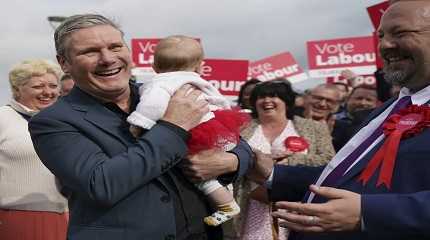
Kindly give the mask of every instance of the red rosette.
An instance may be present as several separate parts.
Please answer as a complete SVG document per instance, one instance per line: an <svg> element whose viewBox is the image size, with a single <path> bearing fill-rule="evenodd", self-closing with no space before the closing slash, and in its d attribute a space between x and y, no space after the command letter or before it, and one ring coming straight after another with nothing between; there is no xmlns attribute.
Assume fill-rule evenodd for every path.
<svg viewBox="0 0 430 240"><path fill-rule="evenodd" d="M291 137L287 137L284 141L284 145L287 150L292 152L295 153L304 151L309 148L309 144L303 137L295 136L289 136Z"/></svg>
<svg viewBox="0 0 430 240"><path fill-rule="evenodd" d="M381 168L377 183L377 187L383 184L389 189L391 188L391 181L395 163L395 161L401 139L409 138L418 134L425 128L430 126L430 108L426 105L419 106L415 105L410 105L410 106L389 117L385 122L383 126L383 131L386 136L384 143L369 162L366 167L360 175L358 180L362 182L364 186L367 183L378 167L381 166Z"/></svg>

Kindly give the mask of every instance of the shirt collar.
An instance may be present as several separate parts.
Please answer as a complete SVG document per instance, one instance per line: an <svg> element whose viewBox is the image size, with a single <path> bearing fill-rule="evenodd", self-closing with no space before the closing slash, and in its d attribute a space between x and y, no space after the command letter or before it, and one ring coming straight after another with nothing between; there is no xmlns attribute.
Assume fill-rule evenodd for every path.
<svg viewBox="0 0 430 240"><path fill-rule="evenodd" d="M39 112L39 110L34 110L29 108L13 99L11 99L8 104L11 107L16 111L29 116L33 116Z"/></svg>
<svg viewBox="0 0 430 240"><path fill-rule="evenodd" d="M421 105L427 103L429 100L430 102L430 85L426 87L417 92L413 93L407 88L405 87L403 87L400 91L398 99L399 99L405 96L411 96L412 104L419 105Z"/></svg>

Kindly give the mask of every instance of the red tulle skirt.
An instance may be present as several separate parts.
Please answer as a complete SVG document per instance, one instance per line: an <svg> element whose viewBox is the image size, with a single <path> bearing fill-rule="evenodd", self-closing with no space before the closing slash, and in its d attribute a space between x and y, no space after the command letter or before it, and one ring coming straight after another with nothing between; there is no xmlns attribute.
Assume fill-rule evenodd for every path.
<svg viewBox="0 0 430 240"><path fill-rule="evenodd" d="M207 121L202 123L190 130L191 136L188 142L189 154L194 154L204 150L218 148L227 151L232 149L239 142L240 132L242 128L246 126L246 124L250 122L250 117L248 113L241 112L237 109L232 110L219 110L213 112L215 117Z"/></svg>

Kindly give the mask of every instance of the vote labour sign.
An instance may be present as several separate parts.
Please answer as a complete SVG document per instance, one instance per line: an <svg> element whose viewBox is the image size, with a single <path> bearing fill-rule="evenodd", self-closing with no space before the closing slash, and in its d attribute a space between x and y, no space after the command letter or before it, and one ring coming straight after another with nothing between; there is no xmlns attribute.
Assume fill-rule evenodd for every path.
<svg viewBox="0 0 430 240"><path fill-rule="evenodd" d="M247 60L213 59L205 59L202 68L202 78L207 80L220 91L220 93L226 96L238 96L241 86L246 82L247 78L248 69L249 63Z"/></svg>
<svg viewBox="0 0 430 240"><path fill-rule="evenodd" d="M355 77L353 82L352 83L352 87L355 87L361 85L366 85L377 88L376 87L377 83L377 81L374 75L359 75ZM349 85L350 85L346 79L341 76L337 76L335 77L327 77L326 82L329 83L343 83Z"/></svg>
<svg viewBox="0 0 430 240"><path fill-rule="evenodd" d="M389 6L389 2L387 1L385 1L378 4L374 5L373 5L367 8L367 11L371 20L372 24L376 30L379 26L381 18L385 11L388 7Z"/></svg>
<svg viewBox="0 0 430 240"><path fill-rule="evenodd" d="M159 38L143 38L139 39L132 39L131 42L132 59L134 64L135 64L135 67L141 67L145 68L148 67L152 67L152 63L154 62L154 54L155 48L158 43L161 39ZM195 39L200 42L200 39Z"/></svg>
<svg viewBox="0 0 430 240"><path fill-rule="evenodd" d="M154 60L154 51L156 46L160 39L154 39L132 39L131 42L131 47L133 63L134 63L136 67L151 67L152 64Z"/></svg>
<svg viewBox="0 0 430 240"><path fill-rule="evenodd" d="M292 83L299 82L307 79L309 77L298 64L293 57L288 51L283 53L279 54L250 63L248 76L251 78L256 78L261 81L265 81L272 80L276 78L286 78Z"/></svg>
<svg viewBox="0 0 430 240"><path fill-rule="evenodd" d="M307 42L307 46L309 70L309 75L313 78L318 78L322 77L335 76L339 75L342 70L349 69L359 75L371 74L376 70L375 61L376 57L375 52L373 38L372 36L367 36L365 37L360 37L339 39L315 41Z"/></svg>

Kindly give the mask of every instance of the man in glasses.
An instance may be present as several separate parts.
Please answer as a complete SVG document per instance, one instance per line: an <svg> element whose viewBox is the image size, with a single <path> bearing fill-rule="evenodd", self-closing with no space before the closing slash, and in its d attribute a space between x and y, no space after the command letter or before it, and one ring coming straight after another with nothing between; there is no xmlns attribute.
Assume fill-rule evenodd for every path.
<svg viewBox="0 0 430 240"><path fill-rule="evenodd" d="M310 90L306 98L305 104L304 117L318 121L322 121L328 123L330 129L331 124L330 123L332 114L336 112L340 105L341 97L337 87L331 84L321 84Z"/></svg>

